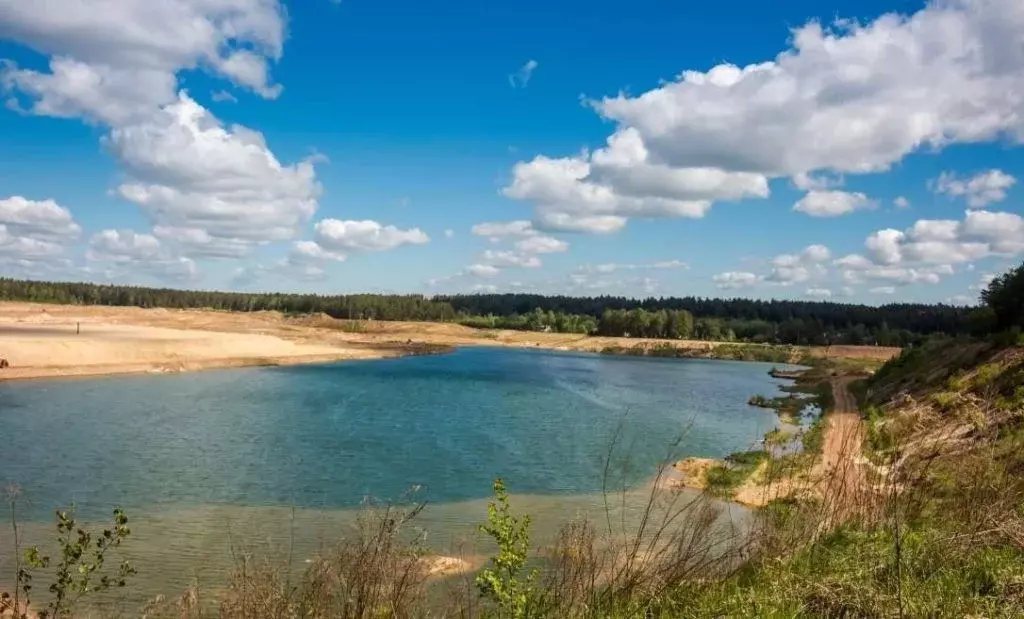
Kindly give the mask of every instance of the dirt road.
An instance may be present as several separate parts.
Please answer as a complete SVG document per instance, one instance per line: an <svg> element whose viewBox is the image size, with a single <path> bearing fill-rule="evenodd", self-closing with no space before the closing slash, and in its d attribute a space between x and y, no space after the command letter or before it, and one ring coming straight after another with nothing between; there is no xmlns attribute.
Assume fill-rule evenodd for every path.
<svg viewBox="0 0 1024 619"><path fill-rule="evenodd" d="M861 464L864 436L864 428L855 398L848 388L854 377L837 377L831 382L834 399L834 408L827 416L820 463L819 484L818 491L834 519L842 519L864 507L868 489L868 481L865 469Z"/></svg>

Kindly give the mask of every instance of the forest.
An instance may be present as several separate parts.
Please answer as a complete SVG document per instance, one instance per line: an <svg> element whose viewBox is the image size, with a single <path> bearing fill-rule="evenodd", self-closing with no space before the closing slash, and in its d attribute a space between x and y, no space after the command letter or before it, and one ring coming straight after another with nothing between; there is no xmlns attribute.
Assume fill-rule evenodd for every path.
<svg viewBox="0 0 1024 619"><path fill-rule="evenodd" d="M205 308L230 311L278 311L292 314L323 313L338 319L434 321L456 321L472 327L564 332L611 336L709 340L806 345L852 344L905 346L933 334L952 334L977 331L979 321L989 320L979 310L945 305L893 304L878 307L827 302L676 297L647 298L546 296L534 294L485 294L444 296L363 294L330 295L201 291L70 282L42 282L0 278L0 300L66 304L183 308Z"/></svg>

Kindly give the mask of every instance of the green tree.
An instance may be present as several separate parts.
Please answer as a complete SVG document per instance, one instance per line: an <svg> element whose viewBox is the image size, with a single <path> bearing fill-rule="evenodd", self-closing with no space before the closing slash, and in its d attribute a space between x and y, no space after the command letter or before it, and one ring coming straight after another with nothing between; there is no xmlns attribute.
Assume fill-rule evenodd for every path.
<svg viewBox="0 0 1024 619"><path fill-rule="evenodd" d="M996 329L1004 330L1015 327L1024 328L1024 264L1015 268L992 280L987 287L981 294L981 299L994 313Z"/></svg>

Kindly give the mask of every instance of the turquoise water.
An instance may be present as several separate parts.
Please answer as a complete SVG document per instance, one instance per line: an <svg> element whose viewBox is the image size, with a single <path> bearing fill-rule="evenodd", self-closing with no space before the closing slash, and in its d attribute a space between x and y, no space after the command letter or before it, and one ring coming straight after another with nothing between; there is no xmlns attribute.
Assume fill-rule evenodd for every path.
<svg viewBox="0 0 1024 619"><path fill-rule="evenodd" d="M124 506L132 518L133 536L125 550L139 568L142 594L177 593L195 577L206 583L221 582L239 545L281 551L300 560L339 539L367 496L394 500L418 485L418 498L431 503L420 519L436 552L478 555L476 525L484 519L492 478L502 475L513 494L513 508L534 516L535 541L543 545L566 520L581 515L604 518L604 463L614 440L611 486L638 488L620 503L626 511L644 502L645 486L668 455L718 457L749 448L778 422L774 413L745 404L752 393L774 394L781 382L768 376L769 364L721 361L644 359L517 349L465 348L451 354L280 368L225 370L186 374L0 383L0 433L7 439L0 453L0 482L17 482L23 489L20 511L26 541L50 539L53 508L74 502L82 519L105 519L112 505ZM0 571L9 569L9 532L0 527ZM746 511L725 505L725 518L744 518Z"/></svg>
<svg viewBox="0 0 1024 619"><path fill-rule="evenodd" d="M0 384L0 430L17 441L16 451L2 450L0 480L18 482L32 499L34 516L49 517L52 507L73 501L86 513L118 504L128 508L220 504L328 509L357 506L367 495L388 499L421 485L420 495L435 503L486 497L493 477L502 476L516 493L577 494L601 490L603 461L619 426L619 451L628 450L634 485L652 476L675 438L682 437L679 455L718 457L746 448L777 424L774 414L745 404L752 393L774 393L779 382L766 375L770 364L696 360L663 360L504 349L466 348L452 354L269 369L224 370L190 374Z"/></svg>

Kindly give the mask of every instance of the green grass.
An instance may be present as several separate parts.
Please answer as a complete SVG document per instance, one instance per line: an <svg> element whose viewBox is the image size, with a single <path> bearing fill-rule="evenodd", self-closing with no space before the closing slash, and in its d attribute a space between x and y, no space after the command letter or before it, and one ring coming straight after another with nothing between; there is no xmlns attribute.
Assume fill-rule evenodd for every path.
<svg viewBox="0 0 1024 619"><path fill-rule="evenodd" d="M754 472L761 463L767 461L770 456L766 451L749 451L734 453L728 456L725 463L715 465L709 469L706 474L707 490L716 496L729 497L735 489L744 483Z"/></svg>

